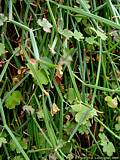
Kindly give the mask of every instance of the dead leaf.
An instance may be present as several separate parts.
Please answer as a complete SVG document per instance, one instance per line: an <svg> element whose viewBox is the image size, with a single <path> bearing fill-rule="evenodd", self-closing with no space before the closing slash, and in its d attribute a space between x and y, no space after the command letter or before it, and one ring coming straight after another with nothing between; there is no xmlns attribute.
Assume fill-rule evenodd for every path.
<svg viewBox="0 0 120 160"><path fill-rule="evenodd" d="M59 110L60 112L60 110L56 104L54 102L51 108L51 115L54 116Z"/></svg>
<svg viewBox="0 0 120 160"><path fill-rule="evenodd" d="M104 130L104 127L102 125L99 130L101 132L105 131Z"/></svg>
<svg viewBox="0 0 120 160"><path fill-rule="evenodd" d="M89 63L90 59L90 56L86 56L86 63Z"/></svg>
<svg viewBox="0 0 120 160"><path fill-rule="evenodd" d="M38 62L34 59L32 57L30 60L30 63L34 65L35 64Z"/></svg>
<svg viewBox="0 0 120 160"><path fill-rule="evenodd" d="M27 71L27 67L23 67L23 66L19 69L18 69L17 73L18 71L18 75L22 75Z"/></svg>
<svg viewBox="0 0 120 160"><path fill-rule="evenodd" d="M48 33L52 32L51 31L50 29L52 28L52 24L50 23L49 22L46 18L41 19L43 20L39 19L38 20L37 22L38 24L39 25L44 28L43 29L43 30Z"/></svg>
<svg viewBox="0 0 120 160"><path fill-rule="evenodd" d="M62 65L60 64L58 64L56 68L55 79L58 84L61 84L63 74L62 69Z"/></svg>
<svg viewBox="0 0 120 160"><path fill-rule="evenodd" d="M45 95L48 96L49 96L49 93L45 90L44 89L42 90Z"/></svg>

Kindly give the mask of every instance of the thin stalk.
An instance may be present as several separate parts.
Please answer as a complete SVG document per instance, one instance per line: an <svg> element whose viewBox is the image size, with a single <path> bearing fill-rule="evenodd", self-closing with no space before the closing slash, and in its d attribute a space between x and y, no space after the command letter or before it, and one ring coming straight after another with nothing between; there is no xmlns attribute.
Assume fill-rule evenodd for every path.
<svg viewBox="0 0 120 160"><path fill-rule="evenodd" d="M96 117L94 117L96 121L98 121L107 131L117 139L120 140L120 136L117 135L111 130L101 121Z"/></svg>
<svg viewBox="0 0 120 160"><path fill-rule="evenodd" d="M13 20L12 19L12 0L9 0L9 21Z"/></svg>
<svg viewBox="0 0 120 160"><path fill-rule="evenodd" d="M76 133L78 129L86 117L87 115L91 110L91 108L89 109L82 114L82 116L81 116L79 121L71 134L68 140L69 143L73 137Z"/></svg>
<svg viewBox="0 0 120 160"><path fill-rule="evenodd" d="M73 73L71 69L70 65L68 65L68 68L71 79L76 93L78 100L80 100L80 94L76 83L75 79L73 75Z"/></svg>
<svg viewBox="0 0 120 160"><path fill-rule="evenodd" d="M57 30L57 28L56 21L53 14L49 1L50 0L46 0L47 4L50 14L52 20L55 30L56 32Z"/></svg>
<svg viewBox="0 0 120 160"><path fill-rule="evenodd" d="M89 128L88 126L87 128L88 130L93 139L97 146L102 156L104 156L104 155L96 139L92 132Z"/></svg>
<svg viewBox="0 0 120 160"><path fill-rule="evenodd" d="M100 57L99 55L99 61L97 73L96 82L93 95L91 103L91 107L93 107L94 102L96 95L96 89L97 91L96 86L98 86L99 78L101 66L102 56L102 40L100 38L100 55L99 53Z"/></svg>
<svg viewBox="0 0 120 160"><path fill-rule="evenodd" d="M99 16L93 14L79 9L67 6L59 4L51 0L49 0L50 2L56 5L61 8L72 11L72 12L80 14L80 16L83 15L87 17L93 18L110 26L117 29L120 29L120 25L112 21Z"/></svg>
<svg viewBox="0 0 120 160"><path fill-rule="evenodd" d="M114 89L111 89L103 87L97 86L90 84L88 84L83 81L77 76L73 73L73 74L75 77L77 79L84 85L90 88L96 88L97 90L101 90L107 92L120 93L120 90L118 88Z"/></svg>

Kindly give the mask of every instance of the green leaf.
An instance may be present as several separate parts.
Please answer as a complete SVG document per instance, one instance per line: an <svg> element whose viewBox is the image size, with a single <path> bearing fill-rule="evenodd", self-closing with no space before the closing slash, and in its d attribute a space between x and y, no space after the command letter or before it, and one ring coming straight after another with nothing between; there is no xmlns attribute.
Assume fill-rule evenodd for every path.
<svg viewBox="0 0 120 160"><path fill-rule="evenodd" d="M64 126L64 129L67 135L70 135L73 131L76 125L76 123L72 121L71 122L69 121L68 120Z"/></svg>
<svg viewBox="0 0 120 160"><path fill-rule="evenodd" d="M84 3L87 9L90 9L89 0L84 0ZM81 4L81 1L80 0L76 0L76 3Z"/></svg>
<svg viewBox="0 0 120 160"><path fill-rule="evenodd" d="M29 73L31 74L35 81L38 86L39 84L37 83L40 83L40 85L45 84L43 85L47 85L49 81L48 79L49 75L48 76L49 72L48 73L47 68L42 69L43 67L43 65L41 69L39 69L38 64L39 63L33 64L28 63L27 65L30 70Z"/></svg>
<svg viewBox="0 0 120 160"><path fill-rule="evenodd" d="M99 32L101 31L94 29L96 28L90 27L90 29L96 33L98 37L99 37L103 40L106 40L107 38L106 34L102 32Z"/></svg>
<svg viewBox="0 0 120 160"><path fill-rule="evenodd" d="M68 39L72 37L73 36L73 32L69 31L71 30L65 29L64 29L61 34Z"/></svg>
<svg viewBox="0 0 120 160"><path fill-rule="evenodd" d="M105 143L103 147L103 152L107 153L107 156L112 156L115 151L115 148L112 142L107 142L109 143Z"/></svg>
<svg viewBox="0 0 120 160"><path fill-rule="evenodd" d="M44 113L42 109L40 109L37 111L37 115L38 119L40 119L44 118Z"/></svg>
<svg viewBox="0 0 120 160"><path fill-rule="evenodd" d="M1 43L0 44L0 55L1 57L4 53L5 55L5 45Z"/></svg>
<svg viewBox="0 0 120 160"><path fill-rule="evenodd" d="M51 22L50 24L49 21L47 19L43 18L42 20L40 19L39 18L37 22L38 24L39 25L44 28L43 29L43 30L48 33L52 32L51 31L50 28L52 28Z"/></svg>
<svg viewBox="0 0 120 160"><path fill-rule="evenodd" d="M108 96L105 97L105 98L105 102L106 101L108 106L112 108L117 108L118 104L116 96L113 100L112 97Z"/></svg>
<svg viewBox="0 0 120 160"><path fill-rule="evenodd" d="M105 134L103 133L99 133L99 137L101 140L101 144L106 143L109 141Z"/></svg>
<svg viewBox="0 0 120 160"><path fill-rule="evenodd" d="M48 80L46 73L43 69L39 69L37 72L37 74L39 78L40 83L46 85L47 85L49 81Z"/></svg>
<svg viewBox="0 0 120 160"><path fill-rule="evenodd" d="M27 149L27 142L25 138L21 139L20 137L16 137L19 143L22 147L23 149ZM16 151L17 153L21 153L20 152L19 148L17 148L13 140L10 140L10 149L13 151L17 150Z"/></svg>
<svg viewBox="0 0 120 160"><path fill-rule="evenodd" d="M78 129L78 131L81 135L86 134L88 134L89 133L88 128L92 127L91 126L91 125L90 121L87 121L86 125L82 124L80 126Z"/></svg>
<svg viewBox="0 0 120 160"><path fill-rule="evenodd" d="M7 143L6 139L4 137L0 137L0 148L3 146L1 145Z"/></svg>
<svg viewBox="0 0 120 160"><path fill-rule="evenodd" d="M93 45L91 44L96 44L97 42L95 40L96 37L92 36L90 37L86 37L85 40L87 43Z"/></svg>
<svg viewBox="0 0 120 160"><path fill-rule="evenodd" d="M76 105L71 105L72 109L77 112L78 112L75 116L76 123L77 121L78 123L80 119L83 115L84 113L85 115L85 111L86 112L91 108L86 107L85 105L79 104L74 104ZM97 116L96 110L94 109L93 109L89 111L83 122L83 124L87 123L87 121L95 116Z"/></svg>
<svg viewBox="0 0 120 160"><path fill-rule="evenodd" d="M21 91L15 91L11 94L13 95L11 95L6 99L5 104L8 109L13 109L18 105L20 105L20 101L22 100L22 96L20 92Z"/></svg>
<svg viewBox="0 0 120 160"><path fill-rule="evenodd" d="M75 88L70 88L67 90L67 94L66 92L65 97L70 104L74 103L72 102L75 101L77 96L76 97L76 93L74 89Z"/></svg>
<svg viewBox="0 0 120 160"><path fill-rule="evenodd" d="M107 38L108 37L104 34L106 33L103 33L98 30L96 32L98 37L99 37L103 40L105 41Z"/></svg>
<svg viewBox="0 0 120 160"><path fill-rule="evenodd" d="M77 23L81 22L81 21L83 18L83 16L79 14L77 14L76 13L75 18L77 22ZM84 16L84 18L85 18L85 17Z"/></svg>
<svg viewBox="0 0 120 160"><path fill-rule="evenodd" d="M25 159L21 156L15 156L13 160L23 160Z"/></svg>
<svg viewBox="0 0 120 160"><path fill-rule="evenodd" d="M81 41L79 40L84 39L83 34L82 33L77 31L78 30L75 30L73 35L76 40Z"/></svg>
<svg viewBox="0 0 120 160"><path fill-rule="evenodd" d="M5 17L4 14L0 13L0 26L4 25L3 24L7 19L6 15Z"/></svg>
<svg viewBox="0 0 120 160"><path fill-rule="evenodd" d="M105 152L108 156L112 156L115 151L115 149L113 143L109 141L109 140L105 134L103 133L99 133L100 143L103 147L103 152Z"/></svg>
<svg viewBox="0 0 120 160"><path fill-rule="evenodd" d="M118 124L115 124L115 129L116 131L120 131L120 123L116 123Z"/></svg>
<svg viewBox="0 0 120 160"><path fill-rule="evenodd" d="M75 105L71 105L71 108L74 110L72 111L79 112L81 111L81 104L73 104Z"/></svg>

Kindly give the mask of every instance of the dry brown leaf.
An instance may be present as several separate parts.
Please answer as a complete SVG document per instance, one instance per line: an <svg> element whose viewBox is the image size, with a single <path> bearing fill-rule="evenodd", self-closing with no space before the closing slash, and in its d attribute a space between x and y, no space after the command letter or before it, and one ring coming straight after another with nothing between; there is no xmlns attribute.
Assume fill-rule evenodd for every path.
<svg viewBox="0 0 120 160"><path fill-rule="evenodd" d="M62 65L60 64L59 63L56 67L55 79L58 84L61 84L63 74L62 69Z"/></svg>
<svg viewBox="0 0 120 160"><path fill-rule="evenodd" d="M60 110L56 104L54 102L51 108L51 115L54 116L59 110L60 112Z"/></svg>
<svg viewBox="0 0 120 160"><path fill-rule="evenodd" d="M30 60L30 63L34 65L35 64L38 62L34 59L32 57Z"/></svg>
<svg viewBox="0 0 120 160"><path fill-rule="evenodd" d="M104 130L104 127L102 125L99 130L101 132L105 131Z"/></svg>
<svg viewBox="0 0 120 160"><path fill-rule="evenodd" d="M43 93L47 96L49 96L49 94L46 90L42 89Z"/></svg>
<svg viewBox="0 0 120 160"><path fill-rule="evenodd" d="M17 73L18 71L18 75L24 74L27 70L27 67L23 67L23 66L19 69L18 69Z"/></svg>

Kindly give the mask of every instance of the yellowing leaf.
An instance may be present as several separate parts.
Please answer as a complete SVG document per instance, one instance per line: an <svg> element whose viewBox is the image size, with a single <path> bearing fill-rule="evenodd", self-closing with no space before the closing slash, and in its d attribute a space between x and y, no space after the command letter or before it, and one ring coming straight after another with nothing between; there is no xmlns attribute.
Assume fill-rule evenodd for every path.
<svg viewBox="0 0 120 160"><path fill-rule="evenodd" d="M60 110L56 104L54 102L51 108L51 115L54 116L59 110L60 112Z"/></svg>
<svg viewBox="0 0 120 160"><path fill-rule="evenodd" d="M43 30L48 33L52 32L51 31L50 28L52 28L51 22L50 24L49 21L47 19L43 18L42 20L40 19L39 18L37 22L38 24L39 25L44 28L43 29Z"/></svg>
<svg viewBox="0 0 120 160"><path fill-rule="evenodd" d="M32 106L24 105L23 108L23 110L28 112L29 114L33 115L34 111L34 107L33 109Z"/></svg>
<svg viewBox="0 0 120 160"><path fill-rule="evenodd" d="M116 96L113 100L112 97L108 96L105 97L105 98L105 102L106 101L108 106L112 108L117 108L118 104Z"/></svg>

